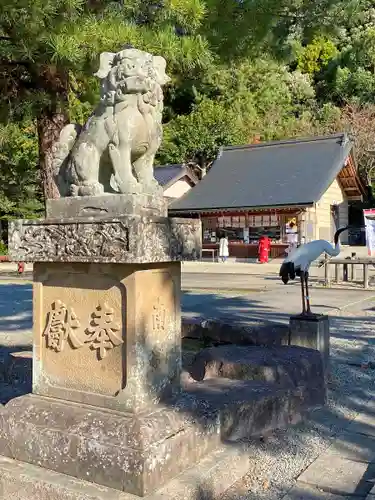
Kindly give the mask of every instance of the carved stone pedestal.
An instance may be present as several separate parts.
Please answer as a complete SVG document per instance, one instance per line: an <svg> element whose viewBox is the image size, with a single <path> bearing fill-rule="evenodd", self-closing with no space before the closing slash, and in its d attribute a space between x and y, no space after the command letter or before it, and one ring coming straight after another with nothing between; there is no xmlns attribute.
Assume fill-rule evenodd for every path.
<svg viewBox="0 0 375 500"><path fill-rule="evenodd" d="M180 262L174 263L141 265L133 264L35 263L34 268L34 353L33 392L43 396L49 396L111 409L130 412L140 412L179 391L181 359L180 324Z"/></svg>
<svg viewBox="0 0 375 500"><path fill-rule="evenodd" d="M33 394L11 401L0 413L0 453L8 457L141 496L151 493L218 445L220 439L216 414L196 414L193 419L175 409L172 402L180 391L181 349L180 288L180 260L199 256L200 236L200 221L160 218L151 219L134 215L109 219L104 217L35 221L17 221L10 229L10 245L12 257L18 260L34 262L34 282L33 299L34 323Z"/></svg>

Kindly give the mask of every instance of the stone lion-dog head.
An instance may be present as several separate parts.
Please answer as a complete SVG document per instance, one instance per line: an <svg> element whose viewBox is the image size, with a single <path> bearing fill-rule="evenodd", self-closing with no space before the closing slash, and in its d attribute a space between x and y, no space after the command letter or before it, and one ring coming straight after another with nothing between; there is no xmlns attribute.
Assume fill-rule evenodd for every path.
<svg viewBox="0 0 375 500"><path fill-rule="evenodd" d="M114 103L123 100L128 94L144 94L157 91L167 84L170 80L166 73L166 60L160 56L154 56L147 52L131 47L127 47L117 53L105 52L100 55L100 60L99 69L95 75L101 79L101 100L110 103Z"/></svg>

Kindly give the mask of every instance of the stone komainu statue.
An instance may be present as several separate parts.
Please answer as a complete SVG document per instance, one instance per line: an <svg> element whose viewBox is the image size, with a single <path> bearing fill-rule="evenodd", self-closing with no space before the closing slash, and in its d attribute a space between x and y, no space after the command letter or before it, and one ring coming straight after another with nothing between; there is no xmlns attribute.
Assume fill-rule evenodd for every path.
<svg viewBox="0 0 375 500"><path fill-rule="evenodd" d="M55 177L61 196L93 196L105 193L142 193L154 194L161 191L153 175L153 161L162 139L162 122L163 99L162 86L168 82L169 78L166 74L166 59L132 48L126 48L118 53L102 53L100 57L100 68L96 74L101 80L101 99L99 105L83 127L75 124L68 124L61 132L59 142L55 145L53 164Z"/></svg>

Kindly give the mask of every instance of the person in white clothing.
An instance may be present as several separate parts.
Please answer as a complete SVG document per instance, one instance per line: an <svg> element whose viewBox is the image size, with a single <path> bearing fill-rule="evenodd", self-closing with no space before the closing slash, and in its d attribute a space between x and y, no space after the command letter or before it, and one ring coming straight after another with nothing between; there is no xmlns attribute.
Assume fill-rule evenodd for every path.
<svg viewBox="0 0 375 500"><path fill-rule="evenodd" d="M221 258L222 262L226 262L227 259L229 255L229 242L227 237L224 233L224 235L222 235L219 241L219 257Z"/></svg>
<svg viewBox="0 0 375 500"><path fill-rule="evenodd" d="M295 222L291 222L287 228L287 237L288 247L285 252L289 255L297 248L298 244L298 237L297 226L293 223Z"/></svg>

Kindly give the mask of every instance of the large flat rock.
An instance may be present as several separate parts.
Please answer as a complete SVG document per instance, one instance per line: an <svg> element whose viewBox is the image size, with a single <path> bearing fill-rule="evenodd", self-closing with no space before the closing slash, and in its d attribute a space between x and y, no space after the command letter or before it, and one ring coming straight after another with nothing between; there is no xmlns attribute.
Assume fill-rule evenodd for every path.
<svg viewBox="0 0 375 500"><path fill-rule="evenodd" d="M230 345L206 348L197 354L190 369L191 376L197 381L208 380L212 378L221 377L231 379L268 382L286 388L293 389L304 388L309 405L318 404L324 404L325 398L325 385L322 358L318 351L311 349L292 346L272 347L265 348L259 347L246 347Z"/></svg>
<svg viewBox="0 0 375 500"><path fill-rule="evenodd" d="M301 420L305 415L311 404L308 389L300 388L288 388L262 381L244 381L222 378L212 378L200 382L196 382L189 378L184 385L185 392L176 405L183 412L195 411L212 414L216 411L220 426L220 433L223 441L236 441L266 434L271 431L280 428L284 428ZM323 404L323 397L320 402Z"/></svg>
<svg viewBox="0 0 375 500"><path fill-rule="evenodd" d="M5 456L72 476L138 495L148 495L214 450L220 447L223 442L236 442L256 436L263 435L277 428L283 428L301 420L310 406L310 397L307 387L291 388L264 381L234 380L220 377L197 382L190 378L183 383L184 390L177 399L150 412L132 415L49 398L30 395L13 400L0 410L0 448Z"/></svg>

